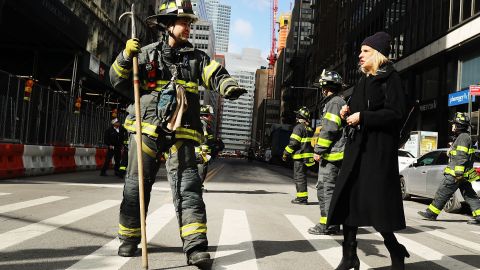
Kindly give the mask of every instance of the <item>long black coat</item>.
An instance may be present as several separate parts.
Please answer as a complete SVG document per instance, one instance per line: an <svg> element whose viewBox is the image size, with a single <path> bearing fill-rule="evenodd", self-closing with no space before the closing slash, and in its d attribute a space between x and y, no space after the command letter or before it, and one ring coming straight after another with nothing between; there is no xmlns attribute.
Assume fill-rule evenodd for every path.
<svg viewBox="0 0 480 270"><path fill-rule="evenodd" d="M353 138L347 140L344 153L344 160L336 184L330 207L328 220L328 224L346 224L352 226L373 226L378 232L390 232L406 228L405 222L398 170L398 150L399 130L406 112L406 97L401 85L401 79L391 64L385 64L376 76L362 76L355 88L349 104L351 113L360 112L360 129L355 131Z"/></svg>

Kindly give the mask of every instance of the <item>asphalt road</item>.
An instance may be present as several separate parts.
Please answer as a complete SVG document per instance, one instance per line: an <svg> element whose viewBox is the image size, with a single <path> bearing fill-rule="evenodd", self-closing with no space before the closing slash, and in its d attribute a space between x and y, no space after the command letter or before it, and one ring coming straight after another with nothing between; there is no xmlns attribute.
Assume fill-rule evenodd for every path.
<svg viewBox="0 0 480 270"><path fill-rule="evenodd" d="M116 237L118 222L118 211L122 196L123 180L113 176L105 177L98 176L98 170L0 181L0 270L31 269L39 270L68 269L141 269L141 254L133 258L124 258L116 256L119 241ZM267 269L335 269L341 258L342 236L311 236L305 231L319 220L319 213L315 189L316 178L311 177L309 185L310 205L292 205L290 201L296 193L289 169L258 162L248 162L244 160L221 159L212 164L205 186L204 198L207 206L210 252L214 259L212 269L240 269L244 270ZM425 209L431 200L417 199L404 202L408 228L396 235L407 248L412 256L407 260L407 269L480 269L480 226L466 224L469 215L442 213L436 222L422 220L415 212ZM162 168L154 185L147 223L149 269L197 269L186 265L168 184ZM382 238L370 228L362 228L359 232L358 254L361 261L361 268L388 269L390 262L388 252L384 246Z"/></svg>

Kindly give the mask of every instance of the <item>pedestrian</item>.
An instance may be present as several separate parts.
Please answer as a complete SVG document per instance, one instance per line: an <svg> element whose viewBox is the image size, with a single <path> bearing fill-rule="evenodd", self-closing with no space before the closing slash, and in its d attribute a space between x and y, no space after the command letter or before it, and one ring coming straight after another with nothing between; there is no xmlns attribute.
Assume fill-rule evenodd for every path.
<svg viewBox="0 0 480 270"><path fill-rule="evenodd" d="M452 131L455 135L455 139L448 152L449 162L444 171L444 177L442 183L438 188L432 202L425 211L419 211L418 214L429 220L435 221L443 208L457 190L459 188L465 200L469 205L472 211L473 219L466 223L471 224L480 225L480 201L478 196L472 187L472 182L480 179L473 165L474 161L475 149L470 134L470 117L465 113L457 112L452 122Z"/></svg>
<svg viewBox="0 0 480 270"><path fill-rule="evenodd" d="M341 77L337 72L324 70L321 75L319 82L322 92L324 105L325 104L321 118L321 128L314 149L314 157L315 161L319 162L318 179L316 187L320 210L320 222L313 227L308 229L308 233L317 235L334 234L340 232L340 226L336 225L326 226L330 203L339 171L342 163L345 140L343 133L343 129L345 122L340 117L340 110L346 103L344 98L338 94L343 88L343 82Z"/></svg>
<svg viewBox="0 0 480 270"><path fill-rule="evenodd" d="M203 184L206 178L208 171L208 166L211 159L212 149L215 145L215 142L212 130L211 129L210 122L213 111L212 107L209 105L202 105L200 108L200 118L202 125L203 135L203 140L200 145L195 147L196 158L198 171L201 179L202 187L203 189Z"/></svg>
<svg viewBox="0 0 480 270"><path fill-rule="evenodd" d="M167 176L171 185L173 200L177 215L180 235L188 264L203 267L210 264L210 255L207 251L208 246L205 204L202 197L201 182L195 160L195 146L202 142L203 133L200 118L200 108L199 85L203 85L206 89L218 91L224 98L234 100L246 92L228 73L224 67L193 46L188 40L192 23L197 22L197 16L193 13L191 1L161 0L157 14L147 18L146 24L160 31L159 41L140 48L139 39L131 39L127 41L125 49L119 54L110 69L111 82L116 90L130 96L132 81L131 74L133 56L138 54L139 74L142 90L140 102L142 120L142 145L137 147L134 136L130 136L129 147L129 158L119 218L119 236L121 243L117 255L127 257L134 256L141 238L140 222L137 160L136 149L141 146L143 157L145 206L147 211L150 198L150 194L159 166L158 157L165 151ZM135 133L135 120L134 106L130 105L127 109L128 115L124 125L130 133Z"/></svg>
<svg viewBox="0 0 480 270"><path fill-rule="evenodd" d="M107 152L105 158L100 174L100 176L107 176L106 171L108 170L112 157L114 158L114 172L117 177L121 175L120 169L121 159L121 153L123 146L123 142L127 136L127 132L121 125L120 121L115 117L111 122L111 126L105 130L104 135L104 142L107 146Z"/></svg>
<svg viewBox="0 0 480 270"><path fill-rule="evenodd" d="M391 255L391 269L404 269L404 259L409 256L405 247L398 242L393 232L406 228L398 169L398 151L400 128L406 114L406 96L401 84L401 78L388 57L390 50L390 35L384 32L378 32L363 41L359 58L359 66L362 74L347 105L342 108L340 115L347 123L346 129L347 139L344 152L344 157L333 195L328 215L327 226L342 224L344 240L343 245L343 257L337 269L359 269L359 260L356 253L357 245L356 238L358 227L365 226L371 226L383 236L385 245Z"/></svg>
<svg viewBox="0 0 480 270"><path fill-rule="evenodd" d="M297 124L294 128L291 134L289 144L285 147L282 159L285 163L289 157L293 159L294 167L293 179L296 186L296 196L290 203L304 205L308 204L307 175L307 168L315 164L313 157L313 151L311 143L311 139L313 134L313 131L309 124L310 118L310 111L304 106L295 111Z"/></svg>

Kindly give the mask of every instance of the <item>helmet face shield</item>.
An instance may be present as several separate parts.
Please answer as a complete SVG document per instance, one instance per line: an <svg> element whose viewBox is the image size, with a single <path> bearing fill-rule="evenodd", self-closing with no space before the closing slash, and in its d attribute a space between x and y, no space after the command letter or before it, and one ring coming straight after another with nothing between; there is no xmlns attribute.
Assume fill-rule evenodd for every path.
<svg viewBox="0 0 480 270"><path fill-rule="evenodd" d="M156 15L150 16L146 18L146 24L152 27L162 24L166 26L178 18L185 18L189 20L190 24L195 23L199 18L194 14L191 2L190 0L162 0L160 4Z"/></svg>

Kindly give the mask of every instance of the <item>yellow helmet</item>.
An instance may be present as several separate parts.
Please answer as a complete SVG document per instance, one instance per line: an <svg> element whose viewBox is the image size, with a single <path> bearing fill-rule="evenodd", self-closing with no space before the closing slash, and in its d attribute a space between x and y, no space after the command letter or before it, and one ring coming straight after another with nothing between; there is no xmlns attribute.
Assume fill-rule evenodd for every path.
<svg viewBox="0 0 480 270"><path fill-rule="evenodd" d="M179 18L186 18L190 19L193 24L198 20L198 17L194 14L191 1L189 0L162 0L159 6L159 9L156 15L153 15L146 18L147 25L151 26L155 26L159 23L166 24L170 21Z"/></svg>

